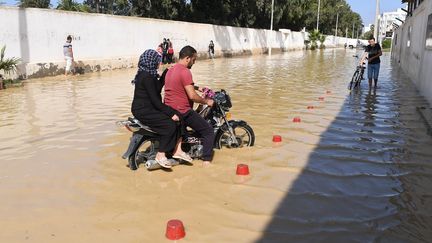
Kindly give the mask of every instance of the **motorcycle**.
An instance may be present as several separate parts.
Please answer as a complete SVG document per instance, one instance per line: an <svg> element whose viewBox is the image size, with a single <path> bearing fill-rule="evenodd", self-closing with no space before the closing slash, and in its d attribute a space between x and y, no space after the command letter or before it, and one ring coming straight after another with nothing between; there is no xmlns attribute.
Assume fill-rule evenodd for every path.
<svg viewBox="0 0 432 243"><path fill-rule="evenodd" d="M213 106L200 105L196 110L204 119L212 125L215 135L214 148L218 149L227 148L240 148L246 146L253 146L255 141L255 137L253 129L244 120L230 120L230 115L229 111L232 106L231 99L227 92L223 89L219 91L215 92L209 89L203 90L204 97L211 98L215 101ZM155 158L159 145L157 133L151 130L151 128L143 124L137 119L133 117L129 117L127 121L121 121L116 124L123 126L132 133L127 151L123 154L122 158L128 160L128 165L131 170L137 170L140 164L144 164L148 170L153 170L163 168L156 162ZM182 143L182 150L186 152L191 158L196 159L201 158L203 151L202 138L194 131L188 128L186 134L183 138ZM170 159L173 166L186 162Z"/></svg>

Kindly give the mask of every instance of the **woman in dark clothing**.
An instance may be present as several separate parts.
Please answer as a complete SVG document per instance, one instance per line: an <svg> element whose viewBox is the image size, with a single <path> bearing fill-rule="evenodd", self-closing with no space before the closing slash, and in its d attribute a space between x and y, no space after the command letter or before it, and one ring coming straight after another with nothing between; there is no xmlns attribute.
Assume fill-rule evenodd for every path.
<svg viewBox="0 0 432 243"><path fill-rule="evenodd" d="M135 85L134 96L131 110L133 115L144 124L148 126L160 135L159 146L159 151L156 156L156 161L162 166L166 168L171 168L171 164L164 153L172 151L176 148L176 150L173 157L182 159L190 162L192 159L181 150L179 132L177 124L179 117L176 111L168 106L162 103L161 98L161 90L164 85L164 80L166 72L159 79L157 71L162 57L154 50L148 49L140 57L138 65L138 71L134 80Z"/></svg>

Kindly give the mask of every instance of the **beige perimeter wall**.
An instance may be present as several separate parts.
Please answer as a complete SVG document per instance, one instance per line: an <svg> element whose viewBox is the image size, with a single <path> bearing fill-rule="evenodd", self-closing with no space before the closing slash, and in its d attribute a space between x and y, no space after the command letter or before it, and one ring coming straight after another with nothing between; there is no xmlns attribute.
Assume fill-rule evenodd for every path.
<svg viewBox="0 0 432 243"><path fill-rule="evenodd" d="M185 45L191 45L197 49L201 57L205 57L210 39L214 41L217 56L228 56L244 54L260 54L266 52L270 44L273 51L284 51L304 48L304 41L308 36L307 32L276 31L184 22L143 18L71 12L47 9L35 9L31 8L23 9L15 7L0 7L0 46L7 45L6 57L20 57L22 61L18 74L23 78L29 78L56 75L64 72L64 64L62 48L67 35L72 35L75 60L84 72L132 67L136 65L139 56L145 49L156 48L164 37L170 38L173 43L176 53ZM348 39L328 36L325 43L327 47L342 46Z"/></svg>

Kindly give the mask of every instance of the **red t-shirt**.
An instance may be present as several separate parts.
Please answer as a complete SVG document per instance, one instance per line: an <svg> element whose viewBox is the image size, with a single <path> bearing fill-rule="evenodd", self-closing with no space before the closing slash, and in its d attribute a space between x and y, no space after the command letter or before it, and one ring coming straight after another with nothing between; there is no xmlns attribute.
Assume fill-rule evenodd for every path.
<svg viewBox="0 0 432 243"><path fill-rule="evenodd" d="M164 103L169 106L183 114L190 110L193 106L193 102L189 99L186 91L184 86L192 85L194 84L192 79L192 75L189 69L180 64L177 64L170 68L166 75L165 80L165 88Z"/></svg>

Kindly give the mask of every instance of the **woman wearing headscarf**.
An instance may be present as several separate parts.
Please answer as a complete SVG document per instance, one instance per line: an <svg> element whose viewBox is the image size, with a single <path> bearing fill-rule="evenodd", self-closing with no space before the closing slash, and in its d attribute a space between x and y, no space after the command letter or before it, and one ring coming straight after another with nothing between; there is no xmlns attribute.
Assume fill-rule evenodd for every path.
<svg viewBox="0 0 432 243"><path fill-rule="evenodd" d="M166 152L173 151L176 147L176 150L173 157L182 159L190 162L192 159L185 153L181 150L179 132L177 124L179 117L174 109L162 103L161 96L161 90L164 85L166 71L160 78L157 71L161 61L161 57L159 53L154 50L148 49L140 57L138 65L138 70L134 80L135 85L134 96L131 109L132 113L139 121L148 126L153 130L160 135L159 144L159 150L156 156L156 160L162 167L171 168L172 166L166 156Z"/></svg>

